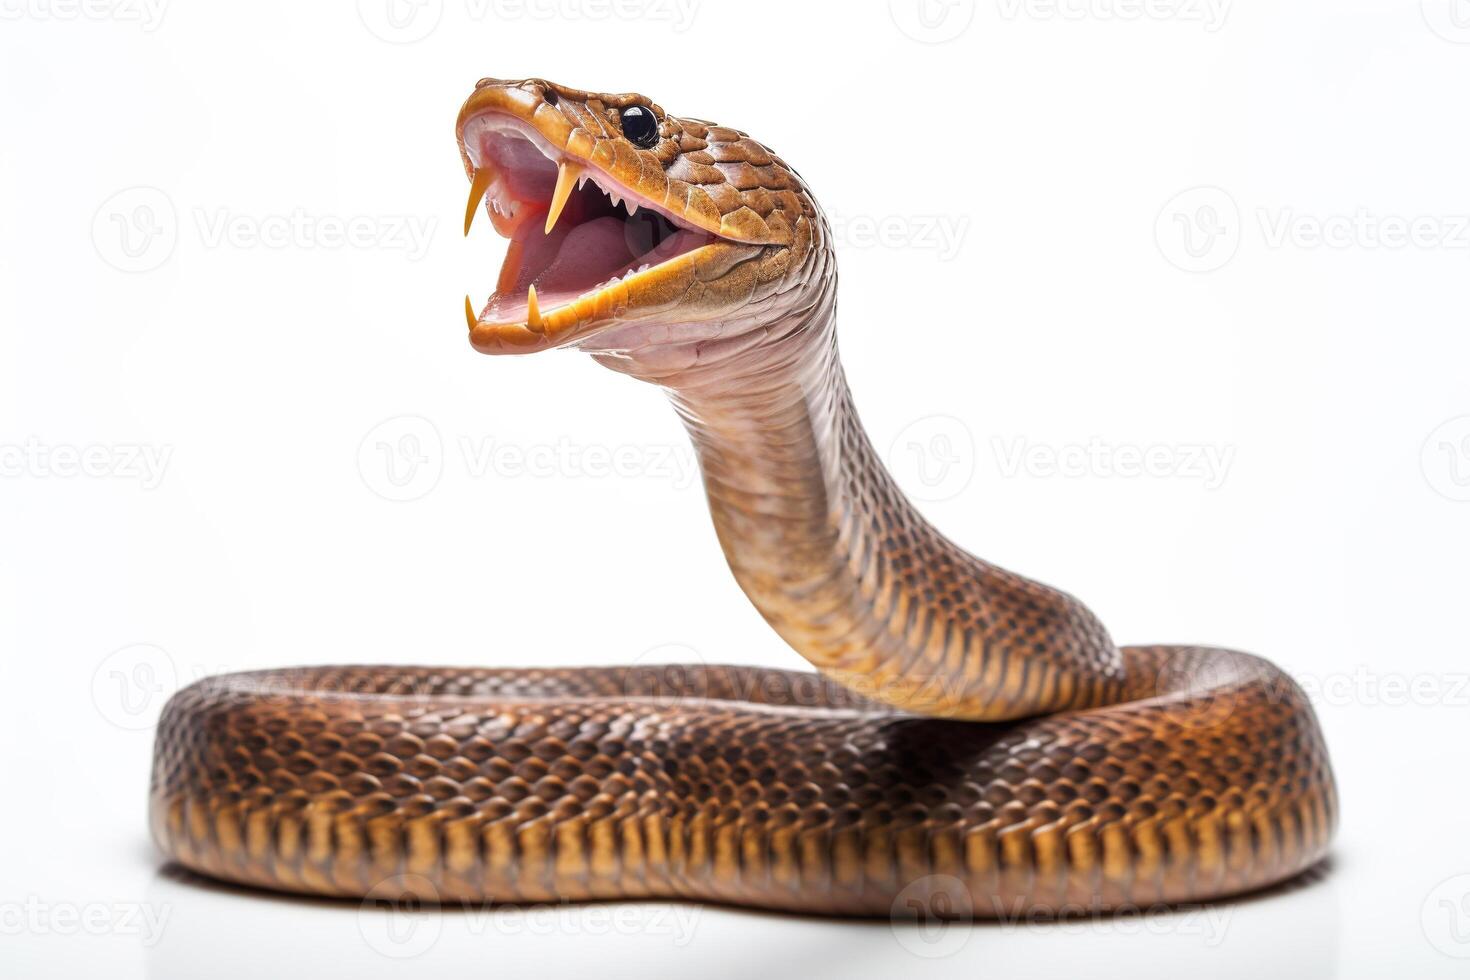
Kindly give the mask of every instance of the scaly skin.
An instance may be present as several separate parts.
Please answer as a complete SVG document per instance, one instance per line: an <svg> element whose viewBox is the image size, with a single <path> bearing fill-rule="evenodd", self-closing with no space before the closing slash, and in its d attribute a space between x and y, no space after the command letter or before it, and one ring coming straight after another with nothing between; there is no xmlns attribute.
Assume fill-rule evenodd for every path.
<svg viewBox="0 0 1470 980"><path fill-rule="evenodd" d="M1263 887L1307 869L1325 855L1336 823L1337 796L1321 733L1302 691L1271 664L1242 653L1190 647L1116 647L1097 619L1075 598L980 561L943 537L904 499L863 433L841 370L835 339L835 262L826 223L800 176L744 134L662 113L657 144L643 150L619 135L617 110L647 99L587 93L535 80L482 82L460 113L461 150L474 177L481 119L534 130L558 159L588 164L649 207L720 236L713 243L576 301L510 321L474 317L470 339L485 353L521 353L569 344L670 393L698 451L712 516L734 576L770 624L823 675L739 668L491 670L373 667L321 668L207 679L177 694L160 723L151 805L153 834L169 857L211 876L292 892L473 902L674 896L809 912L866 915L1051 915L1203 900Z"/></svg>

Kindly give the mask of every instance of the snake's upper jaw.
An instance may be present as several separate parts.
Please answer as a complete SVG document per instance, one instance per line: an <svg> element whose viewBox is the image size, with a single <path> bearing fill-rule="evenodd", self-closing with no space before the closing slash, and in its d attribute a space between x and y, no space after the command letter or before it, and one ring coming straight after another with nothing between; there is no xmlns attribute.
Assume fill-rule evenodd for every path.
<svg viewBox="0 0 1470 980"><path fill-rule="evenodd" d="M513 105L461 116L460 142L471 185L465 220L466 235L482 206L509 246L494 292L478 311L467 296L464 307L473 344L486 353L526 353L582 341L612 325L633 320L687 315L685 300L698 297L711 268L729 268L731 253L752 254L762 246L731 241L675 207L648 198L599 164L576 153L573 145L560 146Z"/></svg>

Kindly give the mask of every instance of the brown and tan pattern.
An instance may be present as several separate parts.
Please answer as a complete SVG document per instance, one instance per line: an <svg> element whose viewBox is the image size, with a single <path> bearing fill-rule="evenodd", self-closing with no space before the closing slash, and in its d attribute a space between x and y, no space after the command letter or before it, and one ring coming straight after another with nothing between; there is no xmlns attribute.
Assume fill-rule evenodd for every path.
<svg viewBox="0 0 1470 980"><path fill-rule="evenodd" d="M674 118L638 95L597 95L546 83L485 81L460 112L461 149L478 190L510 187L488 205L513 244L488 316L472 317L471 338L481 351L518 352L574 344L613 368L667 389L698 450L713 520L735 578L774 629L821 673L699 666L539 670L384 667L309 668L206 679L175 695L160 722L151 795L152 833L170 858L217 878L297 892L361 897L382 889L436 901L680 897L811 912L872 915L957 914L988 917L1092 911L1209 899L1281 882L1325 856L1337 819L1336 792L1321 733L1302 691L1271 664L1246 654L1196 647L1119 647L1077 599L974 558L931 527L901 494L863 433L837 357L834 260L825 221L799 175L737 131ZM526 267L515 251L540 247L527 222L550 229L580 167L684 234L709 234L708 243L542 310L534 293L557 263ZM596 221L635 219L594 193L567 206L572 236ZM645 105L658 118L657 140L640 148L619 133L619 111ZM503 285L530 280L530 302L514 307Z"/></svg>

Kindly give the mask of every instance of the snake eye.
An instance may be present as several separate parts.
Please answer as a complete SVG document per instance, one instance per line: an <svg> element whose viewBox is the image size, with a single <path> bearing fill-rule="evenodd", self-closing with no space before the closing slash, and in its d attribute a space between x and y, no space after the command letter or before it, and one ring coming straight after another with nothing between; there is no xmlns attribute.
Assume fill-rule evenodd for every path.
<svg viewBox="0 0 1470 980"><path fill-rule="evenodd" d="M635 105L623 109L621 113L621 123L623 135L636 146L646 149L652 148L657 142L659 134L658 122L652 110L645 106Z"/></svg>

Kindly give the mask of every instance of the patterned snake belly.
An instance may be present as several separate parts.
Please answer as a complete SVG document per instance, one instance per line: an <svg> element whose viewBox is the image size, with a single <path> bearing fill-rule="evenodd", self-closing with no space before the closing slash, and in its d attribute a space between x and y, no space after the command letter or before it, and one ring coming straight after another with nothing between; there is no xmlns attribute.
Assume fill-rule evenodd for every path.
<svg viewBox="0 0 1470 980"><path fill-rule="evenodd" d="M541 80L482 80L460 112L457 136L472 191L465 226L483 209L509 245L496 290L478 314L466 300L472 344L491 355L571 346L669 393L697 448L715 530L737 582L770 624L818 673L698 665L575 669L489 669L358 666L289 669L206 678L174 695L159 724L151 788L151 832L168 858L214 878L298 893L484 902L673 897L824 914L1001 916L1114 910L1202 900L1263 888L1322 860L1337 822L1337 796L1321 732L1302 690L1272 665L1248 654L1198 647L1120 647L1077 599L977 559L941 535L904 498L863 432L836 353L836 264L827 223L801 176L743 132L671 115L641 95L591 93Z"/></svg>

